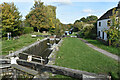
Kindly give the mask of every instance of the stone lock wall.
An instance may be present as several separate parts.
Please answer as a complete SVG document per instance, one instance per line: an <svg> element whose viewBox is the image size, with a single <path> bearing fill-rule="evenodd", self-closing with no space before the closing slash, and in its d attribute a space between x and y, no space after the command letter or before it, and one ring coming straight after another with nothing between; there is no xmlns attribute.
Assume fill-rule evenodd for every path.
<svg viewBox="0 0 120 80"><path fill-rule="evenodd" d="M26 53L38 56L40 56L40 53L41 55L43 51L48 48L48 45L47 44L49 40L47 39L45 40L44 40L40 42L39 43L34 45L30 47L24 51L22 52Z"/></svg>
<svg viewBox="0 0 120 80"><path fill-rule="evenodd" d="M10 54L4 57L9 57L7 58L14 56L18 56L20 52L21 53L25 53L34 55L39 56L41 54L42 54L43 51L49 47L47 44L49 41L49 40L50 39L47 38L43 39L32 44L21 49Z"/></svg>

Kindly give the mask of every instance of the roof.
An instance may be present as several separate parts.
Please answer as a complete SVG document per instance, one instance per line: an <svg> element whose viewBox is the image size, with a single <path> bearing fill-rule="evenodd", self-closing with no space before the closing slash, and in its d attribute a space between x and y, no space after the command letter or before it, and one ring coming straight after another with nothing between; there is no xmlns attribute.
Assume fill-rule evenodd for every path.
<svg viewBox="0 0 120 80"><path fill-rule="evenodd" d="M98 20L109 19L110 16L112 16L112 12L114 8L113 8L109 10L98 19ZM114 11L116 11L120 10L120 1L117 7L115 7L116 10ZM116 16L120 16L120 14L119 14Z"/></svg>
<svg viewBox="0 0 120 80"><path fill-rule="evenodd" d="M120 7L120 2L119 0L118 7Z"/></svg>

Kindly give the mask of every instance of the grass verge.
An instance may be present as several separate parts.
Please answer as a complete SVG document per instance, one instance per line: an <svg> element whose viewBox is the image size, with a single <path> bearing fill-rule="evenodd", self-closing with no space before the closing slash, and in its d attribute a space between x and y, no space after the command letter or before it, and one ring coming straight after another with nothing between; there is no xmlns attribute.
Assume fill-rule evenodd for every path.
<svg viewBox="0 0 120 80"><path fill-rule="evenodd" d="M5 55L9 54L9 51L15 51L20 49L33 43L37 41L38 38L40 39L44 39L41 37L39 37L33 38L32 39L31 34L25 34L25 35L20 36L20 38L15 40L3 40L2 43L2 49L1 53L0 51L1 55ZM36 34L37 33L32 33L32 34ZM39 34L38 32L37 34Z"/></svg>
<svg viewBox="0 0 120 80"><path fill-rule="evenodd" d="M89 47L83 42L80 39L76 38L64 38L64 40L62 46L61 46L57 56L55 65L60 66L61 66L69 68L76 69L84 71L92 72L93 73L106 74L111 73L113 78L116 80L117 78L118 80L118 62L114 60L111 58L110 58L103 54L96 51Z"/></svg>
<svg viewBox="0 0 120 80"><path fill-rule="evenodd" d="M88 39L84 39L86 40L90 43L96 46L109 52L117 55L120 56L120 48L118 48L111 46L104 45L103 43L97 40Z"/></svg>

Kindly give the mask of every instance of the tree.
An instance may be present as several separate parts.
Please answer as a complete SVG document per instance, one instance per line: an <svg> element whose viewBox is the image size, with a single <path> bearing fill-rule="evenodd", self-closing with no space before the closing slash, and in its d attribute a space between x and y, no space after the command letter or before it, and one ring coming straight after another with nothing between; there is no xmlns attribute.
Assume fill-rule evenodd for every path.
<svg viewBox="0 0 120 80"><path fill-rule="evenodd" d="M78 22L80 22L80 20L76 20L74 23L74 24Z"/></svg>
<svg viewBox="0 0 120 80"><path fill-rule="evenodd" d="M80 19L80 22L87 22L87 21L85 17L84 17Z"/></svg>
<svg viewBox="0 0 120 80"><path fill-rule="evenodd" d="M61 24L59 19L56 19L55 30L55 35L57 36L61 36L62 35L61 28Z"/></svg>
<svg viewBox="0 0 120 80"><path fill-rule="evenodd" d="M91 23L89 24L93 23L92 24L96 22L98 18L97 16L92 15L90 16L86 17L88 18L83 17L79 20L76 20L74 23L74 24L78 22Z"/></svg>
<svg viewBox="0 0 120 80"><path fill-rule="evenodd" d="M56 22L55 23L56 17L56 7L50 5L46 6L43 4L44 3L39 0L37 1L35 1L35 3L33 7L28 15L26 15L26 23L30 24L31 27L37 27L38 29L42 29L43 28L49 30L50 32L54 32L54 30Z"/></svg>
<svg viewBox="0 0 120 80"><path fill-rule="evenodd" d="M74 28L75 27L80 30L79 33L80 37L89 38L95 39L96 37L97 29L96 22L98 18L97 17L97 16L92 15L90 16L86 17L88 18L83 17L79 20L76 20L74 24Z"/></svg>
<svg viewBox="0 0 120 80"><path fill-rule="evenodd" d="M67 24L67 28L70 30L72 27L73 29L73 24L69 23L71 24Z"/></svg>
<svg viewBox="0 0 120 80"><path fill-rule="evenodd" d="M82 37L87 38L96 39L96 29L95 25L89 25L85 27L84 27L82 31L84 36Z"/></svg>
<svg viewBox="0 0 120 80"><path fill-rule="evenodd" d="M74 25L74 27L78 28L80 31L83 29L84 23L82 22L76 22Z"/></svg>
<svg viewBox="0 0 120 80"><path fill-rule="evenodd" d="M96 22L98 18L96 17L98 16L90 15L92 16L88 16L86 19L87 22L92 23Z"/></svg>
<svg viewBox="0 0 120 80"><path fill-rule="evenodd" d="M33 7L32 9L31 7L31 10L29 14L27 15L26 16L26 22L30 24L31 27L37 27L38 29L45 28L49 28L48 24L46 24L47 22L47 18L46 9L44 5L43 6L43 2L42 2L39 0L40 1L35 1L35 3Z"/></svg>
<svg viewBox="0 0 120 80"><path fill-rule="evenodd" d="M53 34L55 31L55 26L57 21L55 20L57 20L56 17L56 7L54 6L49 5L45 7L48 8L46 10L48 22L47 23L49 26L49 32L51 32Z"/></svg>
<svg viewBox="0 0 120 80"><path fill-rule="evenodd" d="M0 5L2 9L2 36L6 36L7 32L12 32L12 36L20 35L21 33L21 26L20 28L21 19L22 15L21 17L20 13L14 4L15 3L7 3L3 2L5 3L1 4Z"/></svg>
<svg viewBox="0 0 120 80"><path fill-rule="evenodd" d="M120 30L119 32L120 28L119 25L120 27L120 19L119 21L120 18L116 16L118 16L118 9L117 11L115 7L112 12L112 16L110 16L111 22L111 26L109 26L109 29L104 31L108 34L109 46L111 46L111 41L116 41L120 39L119 36ZM116 19L117 19L117 20L116 21Z"/></svg>

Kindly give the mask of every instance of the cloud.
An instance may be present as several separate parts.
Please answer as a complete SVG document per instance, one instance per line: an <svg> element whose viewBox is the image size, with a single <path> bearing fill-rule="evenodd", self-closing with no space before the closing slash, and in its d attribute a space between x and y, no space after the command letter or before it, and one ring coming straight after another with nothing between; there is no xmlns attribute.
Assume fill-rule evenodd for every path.
<svg viewBox="0 0 120 80"><path fill-rule="evenodd" d="M87 13L93 13L95 11L91 9L85 9L83 10L82 11L82 12Z"/></svg>
<svg viewBox="0 0 120 80"><path fill-rule="evenodd" d="M89 14L86 16L90 16L95 14Z"/></svg>
<svg viewBox="0 0 120 80"><path fill-rule="evenodd" d="M54 2L59 3L70 4L73 2L70 0L49 0L49 2Z"/></svg>
<svg viewBox="0 0 120 80"><path fill-rule="evenodd" d="M70 0L50 0L54 3L52 4L56 4L57 6L70 5L72 4L72 1Z"/></svg>
<svg viewBox="0 0 120 80"><path fill-rule="evenodd" d="M120 0L70 0L73 2L118 2Z"/></svg>
<svg viewBox="0 0 120 80"><path fill-rule="evenodd" d="M72 3L71 0L55 0L59 3L64 4L71 4Z"/></svg>
<svg viewBox="0 0 120 80"><path fill-rule="evenodd" d="M98 17L98 18L102 17L100 15L92 14L87 14L86 17L93 15Z"/></svg>
<svg viewBox="0 0 120 80"><path fill-rule="evenodd" d="M118 2L120 0L41 0L44 2L57 2L67 4L71 4L73 2ZM35 0L1 0L0 3L3 2L33 2Z"/></svg>
<svg viewBox="0 0 120 80"><path fill-rule="evenodd" d="M35 0L3 0L0 2L33 2Z"/></svg>
<svg viewBox="0 0 120 80"><path fill-rule="evenodd" d="M53 2L60 2L65 3L78 2L118 2L120 0L44 0L42 1Z"/></svg>

